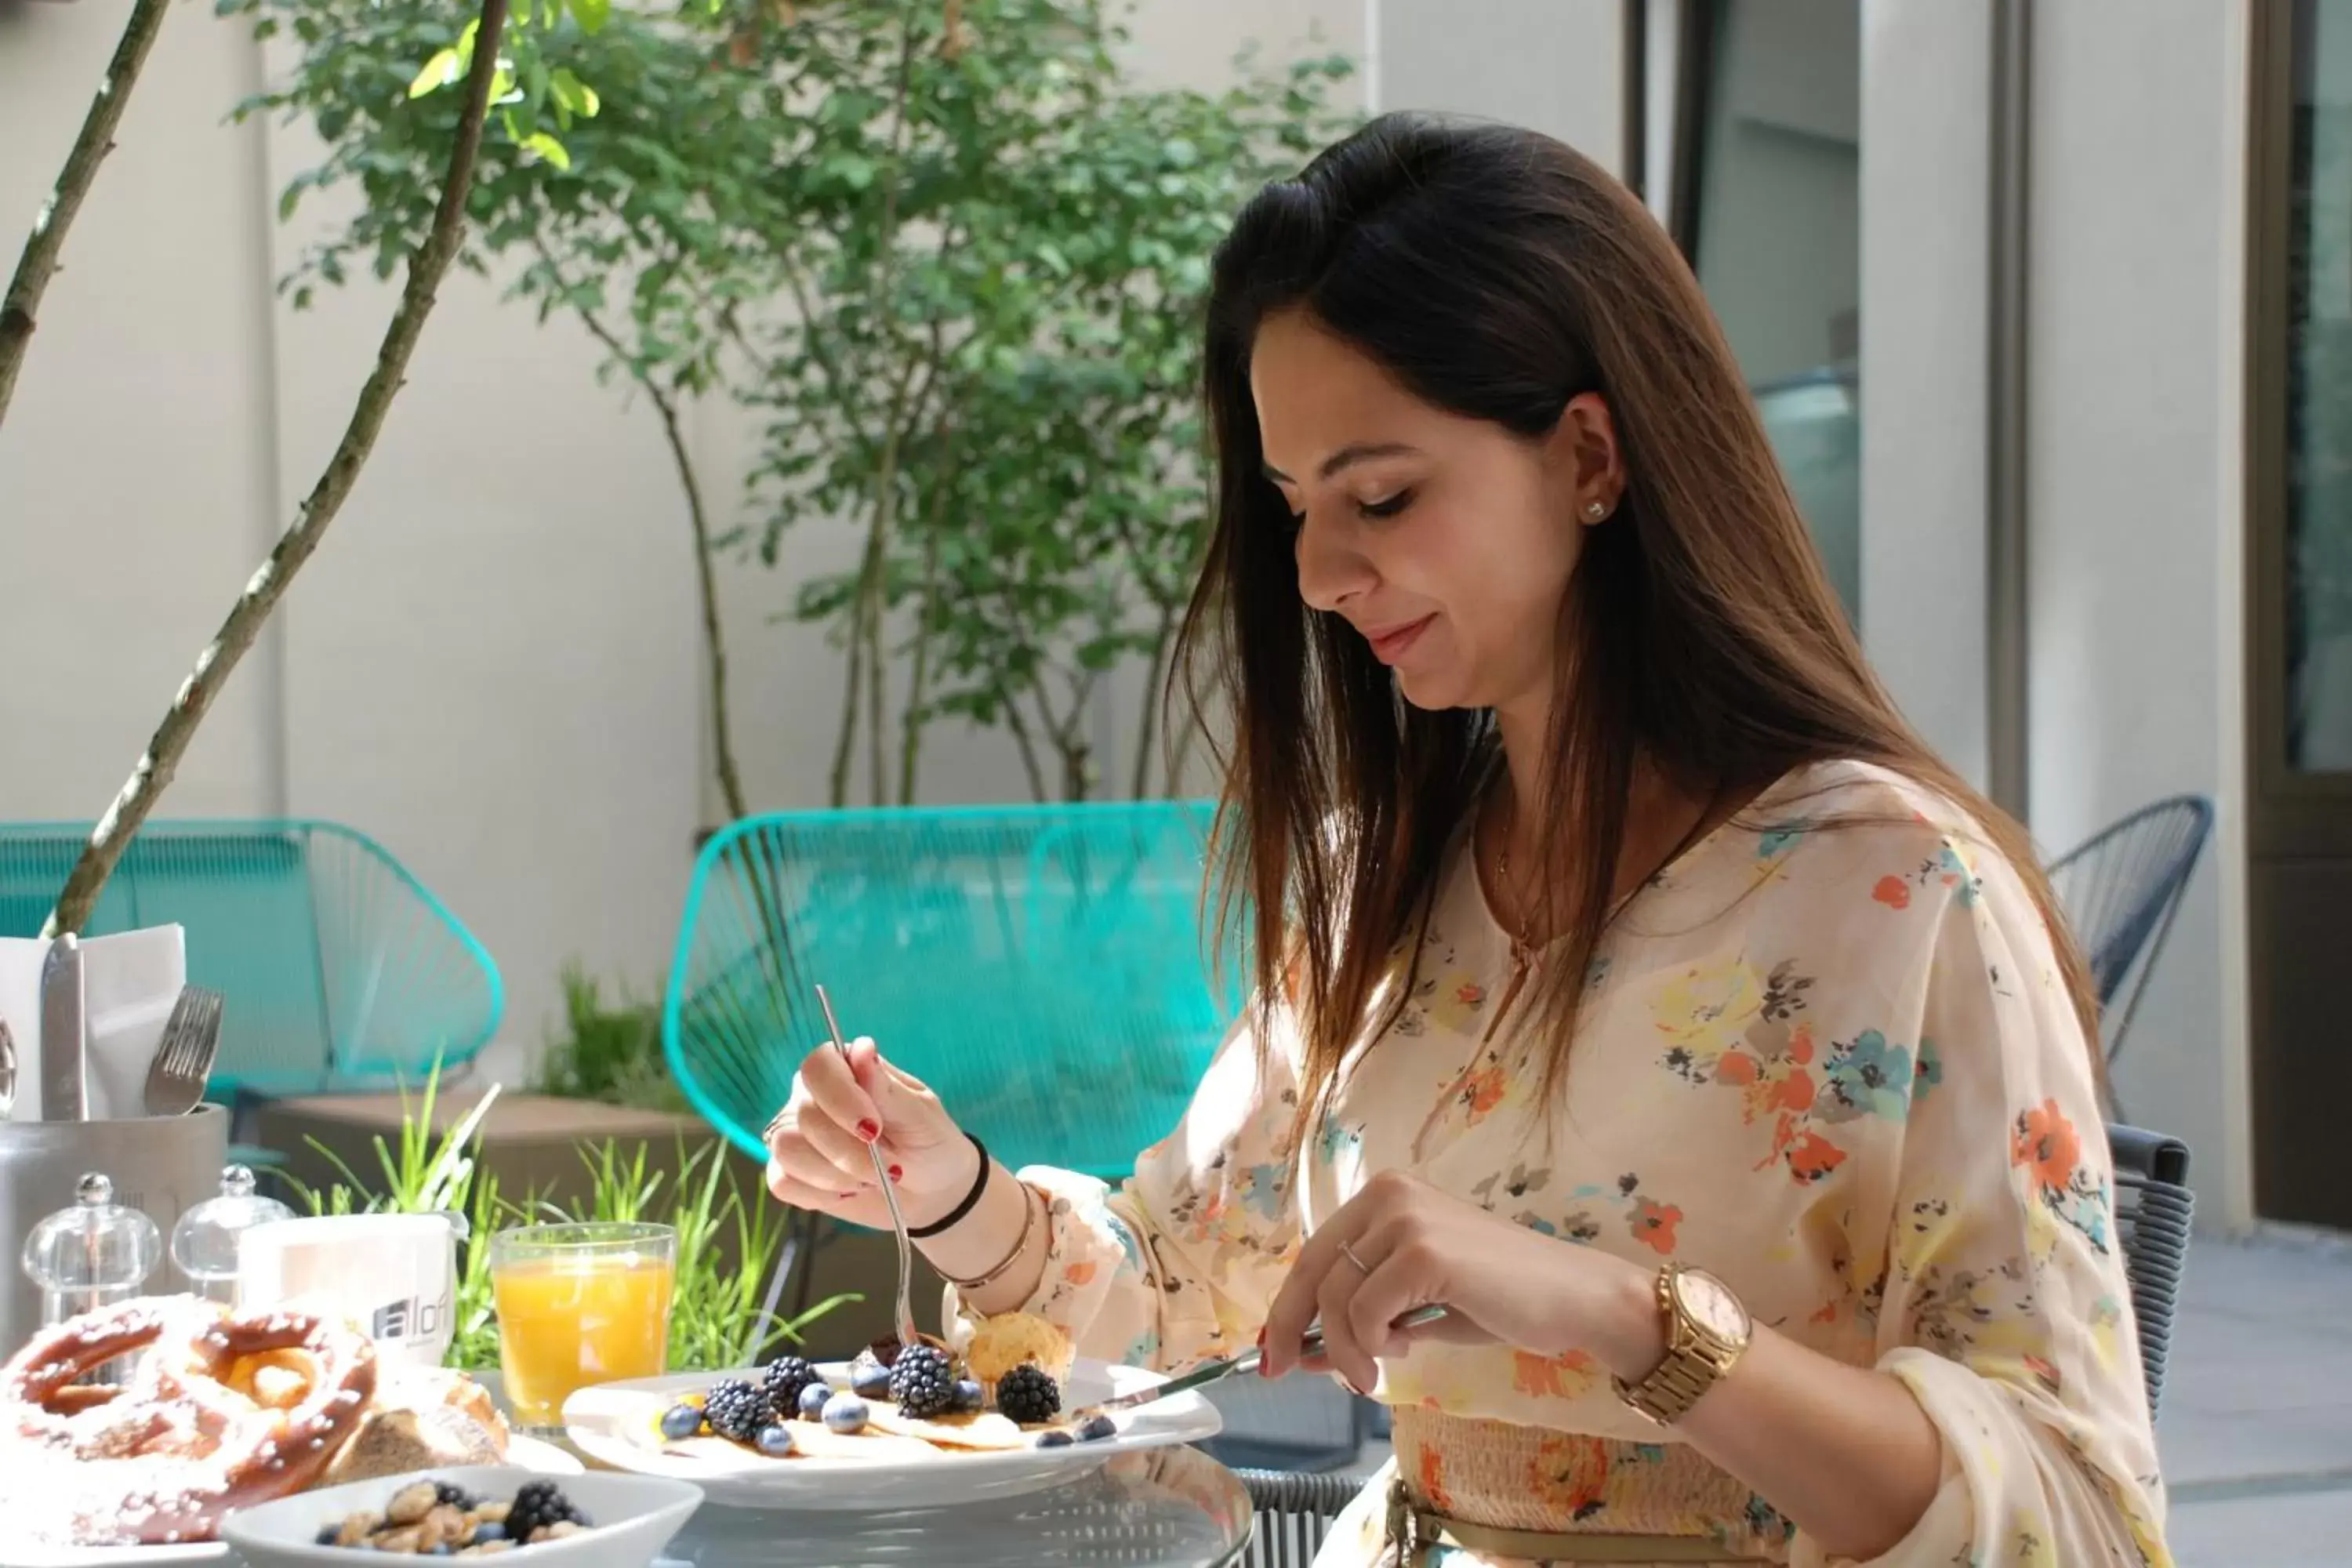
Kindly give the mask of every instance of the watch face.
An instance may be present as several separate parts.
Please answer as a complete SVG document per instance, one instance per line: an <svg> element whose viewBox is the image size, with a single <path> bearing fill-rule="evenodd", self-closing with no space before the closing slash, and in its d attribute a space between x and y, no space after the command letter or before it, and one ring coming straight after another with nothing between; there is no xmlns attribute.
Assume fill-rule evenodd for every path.
<svg viewBox="0 0 2352 1568"><path fill-rule="evenodd" d="M1697 1270L1685 1270L1675 1277L1677 1297L1685 1311L1711 1337L1725 1343L1739 1344L1750 1334L1750 1316L1727 1287L1712 1276Z"/></svg>

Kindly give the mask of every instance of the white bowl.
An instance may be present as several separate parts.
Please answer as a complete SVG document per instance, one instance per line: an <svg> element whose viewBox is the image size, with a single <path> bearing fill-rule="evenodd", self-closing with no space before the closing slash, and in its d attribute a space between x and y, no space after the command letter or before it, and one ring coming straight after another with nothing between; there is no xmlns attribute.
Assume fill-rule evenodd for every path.
<svg viewBox="0 0 2352 1568"><path fill-rule="evenodd" d="M223 1537L250 1568L360 1568L398 1561L373 1552L320 1545L317 1539L321 1528L360 1510L380 1511L402 1489L421 1479L447 1480L481 1498L504 1500L541 1473L514 1466L447 1467L310 1491L231 1514L223 1524ZM647 1568L702 1502L703 1491L693 1484L666 1478L598 1472L563 1477L559 1483L564 1495L593 1521L591 1530L507 1554L522 1568Z"/></svg>

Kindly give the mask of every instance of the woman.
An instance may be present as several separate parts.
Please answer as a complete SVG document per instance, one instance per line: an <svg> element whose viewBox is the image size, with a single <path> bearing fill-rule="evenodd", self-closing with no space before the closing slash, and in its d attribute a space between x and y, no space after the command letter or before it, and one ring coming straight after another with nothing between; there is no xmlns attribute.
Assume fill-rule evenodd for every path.
<svg viewBox="0 0 2352 1568"><path fill-rule="evenodd" d="M1259 998L1217 1057L1184 1122L1117 1192L1063 1172L994 1168L928 1092L863 1043L811 1056L772 1134L771 1185L782 1200L869 1225L885 1224L866 1148L878 1142L926 1252L974 1313L1029 1309L1065 1324L1087 1353L1176 1369L1260 1339L1273 1375L1297 1367L1301 1331L1320 1318L1333 1372L1396 1407L1396 1468L1342 1520L1325 1561L2162 1563L2161 1500L2095 1086L2095 1005L2022 834L1927 751L1878 688L1829 589L1722 337L1689 271L1638 203L1588 160L1532 132L1386 116L1252 201L1216 257L1206 351L1220 487L1216 528L1184 642L1220 679L1235 730L1226 798L1231 869L1255 908ZM1431 1302L1449 1314L1417 1331L1392 1325Z"/></svg>

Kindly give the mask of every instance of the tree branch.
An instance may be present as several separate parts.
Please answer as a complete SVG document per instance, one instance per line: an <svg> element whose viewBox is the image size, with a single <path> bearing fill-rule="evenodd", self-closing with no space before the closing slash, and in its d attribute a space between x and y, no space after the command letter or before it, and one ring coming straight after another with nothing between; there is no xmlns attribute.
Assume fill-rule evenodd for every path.
<svg viewBox="0 0 2352 1568"><path fill-rule="evenodd" d="M712 556L711 533L701 489L684 435L677 400L651 376L640 371L631 354L593 310L578 299L543 238L534 232L530 242L569 307L593 336L643 389L657 414L686 500L694 546L710 687L709 695L716 772L730 821L749 815L733 749L728 695L728 665Z"/></svg>
<svg viewBox="0 0 2352 1568"><path fill-rule="evenodd" d="M1130 794L1132 799L1145 798L1157 728L1164 721L1163 689L1166 678L1166 663L1176 623L1176 614L1164 605L1160 609L1142 691Z"/></svg>
<svg viewBox="0 0 2352 1568"><path fill-rule="evenodd" d="M829 784L829 805L837 809L846 805L866 644L863 633L866 601L866 580L877 569L875 542L869 533L852 609L847 638L847 666L842 719L832 762Z"/></svg>
<svg viewBox="0 0 2352 1568"><path fill-rule="evenodd" d="M1050 799L1040 760L1018 706L1017 694L1007 692L1004 697L1004 715L1006 727L1014 738L1035 801L1043 805Z"/></svg>
<svg viewBox="0 0 2352 1568"><path fill-rule="evenodd" d="M926 725L922 706L927 693L931 640L930 602L937 590L940 570L940 542L947 504L959 475L960 433L951 417L940 431L941 455L934 467L933 486L923 524L922 575L916 597L917 616L908 689L902 718L898 805L913 805L922 735Z"/></svg>
<svg viewBox="0 0 2352 1568"><path fill-rule="evenodd" d="M383 427L436 299L436 291L461 245L464 219L508 12L508 0L482 0L477 38L446 180L432 226L410 260L403 295L341 439L296 516L237 600L213 641L203 650L117 798L105 814L70 873L42 934L80 931L118 860L169 783L206 711L346 500Z"/></svg>
<svg viewBox="0 0 2352 1568"><path fill-rule="evenodd" d="M38 305L58 268L63 243L106 155L112 150L114 134L169 9L170 0L136 0L93 101L49 196L39 210L5 296L0 296L0 423L4 421L35 330Z"/></svg>

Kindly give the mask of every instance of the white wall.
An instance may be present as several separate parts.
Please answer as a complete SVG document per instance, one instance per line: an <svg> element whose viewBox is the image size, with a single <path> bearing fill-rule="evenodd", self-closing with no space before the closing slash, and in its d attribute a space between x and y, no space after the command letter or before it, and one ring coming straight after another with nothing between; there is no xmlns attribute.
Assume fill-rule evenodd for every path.
<svg viewBox="0 0 2352 1568"><path fill-rule="evenodd" d="M2031 214L2029 544L2032 824L2044 844L2061 847L2152 797L2186 789L2217 796L2221 820L2118 1063L2117 1084L2135 1120L2188 1138L2205 1212L2239 1226L2252 1219L2243 959L2244 755L2242 501L2245 7L2204 0L2072 0L2033 8L2034 86Z"/></svg>
<svg viewBox="0 0 2352 1568"><path fill-rule="evenodd" d="M656 425L593 379L595 350L578 328L500 305L496 286L462 275L447 283L376 456L332 533L202 731L164 806L176 815L311 814L345 820L380 837L482 938L502 965L511 1006L491 1070L510 1073L542 1037L566 958L649 988L665 970L698 829L714 821L689 539ZM305 132L223 119L261 80L266 58L240 26L175 6L94 194L72 234L0 447L0 731L15 738L0 794L0 818L94 817L119 787L168 699L331 449L393 307L392 288L362 281L299 315L274 302L272 284L333 207L314 198L288 232L273 217L278 187L314 157ZM768 623L803 574L846 548L814 530L795 542L786 573L727 572L739 747L755 807L822 803L841 679L837 658L813 632ZM62 159L120 26L119 6L0 3L0 250L6 259ZM1148 0L1137 20L1137 58L1158 79L1214 82L1241 44L1360 51L1362 0ZM934 800L1025 795L1010 748L996 738L940 732L929 749L924 789ZM730 509L754 434L731 407L698 410L692 433L717 504Z"/></svg>
<svg viewBox="0 0 2352 1568"><path fill-rule="evenodd" d="M2204 1218L2236 1227L2252 1219L2245 1068L2240 464L2244 8L2204 0L2072 0L2032 7L2027 299L2029 826L2046 853L2059 853L2130 809L2174 791L2215 795L2222 818L2118 1062L2117 1087L2133 1119L2189 1139ZM1985 479L1990 6L1988 0L1865 0L1863 167L1864 626L1873 658L1915 724L1978 783L1986 776L1987 700Z"/></svg>
<svg viewBox="0 0 2352 1568"><path fill-rule="evenodd" d="M1619 167L1622 137L1622 6L1618 0L1370 0L1378 29L1376 102L1381 110L1422 109L1468 113L1520 124L1559 138L1610 168Z"/></svg>
<svg viewBox="0 0 2352 1568"><path fill-rule="evenodd" d="M1989 0L1862 0L1861 193L1862 631L1872 660L1912 724L1979 788L1987 779L1985 448L1987 383Z"/></svg>
<svg viewBox="0 0 2352 1568"><path fill-rule="evenodd" d="M96 816L121 786L173 693L259 560L274 475L268 427L268 234L254 223L256 131L214 131L225 109L247 89L252 53L238 33L190 6L173 14L64 255L65 269L50 287L0 447L0 702L8 763L0 778L0 817ZM26 230L71 143L121 25L119 6L0 4L0 265L13 269ZM282 798L275 764L279 721L257 663L223 697L184 765L169 807L185 815L271 810Z"/></svg>

